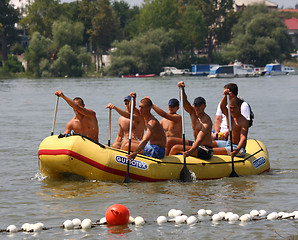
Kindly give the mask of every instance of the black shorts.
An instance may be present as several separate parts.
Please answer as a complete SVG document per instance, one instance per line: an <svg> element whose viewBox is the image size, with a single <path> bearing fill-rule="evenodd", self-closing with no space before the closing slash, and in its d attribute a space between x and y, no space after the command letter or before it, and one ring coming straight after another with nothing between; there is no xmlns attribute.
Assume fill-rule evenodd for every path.
<svg viewBox="0 0 298 240"><path fill-rule="evenodd" d="M189 146L192 146L194 142L195 141L188 140Z"/></svg>
<svg viewBox="0 0 298 240"><path fill-rule="evenodd" d="M212 159L211 158L213 155L213 148L208 146L202 145L198 147L197 152L198 150L197 157L204 160Z"/></svg>

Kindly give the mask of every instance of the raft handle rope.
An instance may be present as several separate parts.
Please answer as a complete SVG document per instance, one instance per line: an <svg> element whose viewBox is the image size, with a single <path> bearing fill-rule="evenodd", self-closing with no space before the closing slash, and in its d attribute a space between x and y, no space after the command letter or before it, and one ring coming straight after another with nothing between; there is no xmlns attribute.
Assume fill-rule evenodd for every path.
<svg viewBox="0 0 298 240"><path fill-rule="evenodd" d="M96 144L105 149L106 147L106 146L88 137L78 133L68 134L61 134L61 132L58 136L58 138L68 137L73 136L81 136L83 140L87 139L91 141ZM185 163L177 162L169 162L158 160L153 159L140 154L136 155L141 158L142 158L155 162L159 164L173 164L182 165ZM256 139L253 139L256 141L260 148L260 150L259 150L242 160L234 160L235 164L236 163L242 162L243 163L258 153L264 150ZM203 165L222 164L226 164L231 163L231 161L228 161L224 162L212 162L194 163L187 163L187 165ZM126 153L126 151L109 147L110 148L114 150L122 153Z"/></svg>
<svg viewBox="0 0 298 240"><path fill-rule="evenodd" d="M86 140L84 139L87 139L92 142L98 145L103 148L106 148L106 146L92 139L91 138L84 135L78 133L66 134L61 134L61 132L58 136L58 138L68 137L73 136L81 136L84 141Z"/></svg>

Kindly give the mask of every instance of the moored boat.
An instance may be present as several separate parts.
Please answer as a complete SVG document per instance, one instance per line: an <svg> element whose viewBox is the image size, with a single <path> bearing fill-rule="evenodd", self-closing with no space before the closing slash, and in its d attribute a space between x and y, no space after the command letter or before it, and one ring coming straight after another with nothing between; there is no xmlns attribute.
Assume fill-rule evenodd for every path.
<svg viewBox="0 0 298 240"><path fill-rule="evenodd" d="M228 65L218 65L211 68L208 77L213 78L226 78L245 77L257 77L258 75L255 71L253 65L244 64L240 64L236 63L238 64Z"/></svg>
<svg viewBox="0 0 298 240"><path fill-rule="evenodd" d="M76 134L71 136L56 135L47 137L41 142L38 153L39 159L39 167L42 175L50 179L60 179L66 176L73 175L82 177L89 180L112 181L122 182L125 179L127 166L127 152L98 143L84 136ZM183 167L183 155L175 155L167 156L162 159L156 159L138 154L135 160L130 161L130 179L136 181L146 181L151 182L173 180L179 180L180 173ZM249 139L246 148L247 152L244 158L234 157L235 172L239 175L254 175L269 171L270 167L267 149L263 143L257 140ZM196 179L216 179L229 176L231 172L231 156L218 155L213 157L209 160L204 160L194 157L187 157L187 167L193 174Z"/></svg>
<svg viewBox="0 0 298 240"><path fill-rule="evenodd" d="M281 64L277 63L273 63L271 64L267 64L265 67L265 74L268 75L273 75L271 76L280 75L294 75L298 74L298 70L297 72L294 68L285 66Z"/></svg>
<svg viewBox="0 0 298 240"><path fill-rule="evenodd" d="M186 75L190 75L189 69L178 69L175 67L163 67L164 71L160 73L160 76L173 76Z"/></svg>

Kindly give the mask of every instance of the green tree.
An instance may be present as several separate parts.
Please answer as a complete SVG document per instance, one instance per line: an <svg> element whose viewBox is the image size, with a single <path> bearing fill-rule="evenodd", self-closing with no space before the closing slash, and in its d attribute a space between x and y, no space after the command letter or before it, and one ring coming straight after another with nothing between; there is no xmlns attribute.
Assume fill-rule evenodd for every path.
<svg viewBox="0 0 298 240"><path fill-rule="evenodd" d="M5 65L5 63L8 58L8 45L12 45L16 40L17 32L15 28L15 23L19 22L18 21L19 15L18 9L17 11L12 5L10 5L9 0L0 0L0 10L1 8L0 15L0 44L2 56L2 65Z"/></svg>
<svg viewBox="0 0 298 240"><path fill-rule="evenodd" d="M205 22L204 17L201 11L200 10L196 10L193 6L189 5L191 6L187 6L186 10L182 19L181 33L183 37L183 39L184 45L186 49L190 49L191 53L191 56L193 56L194 48L199 48L203 47L204 41L206 39L207 35L207 29L205 25Z"/></svg>
<svg viewBox="0 0 298 240"><path fill-rule="evenodd" d="M54 76L63 77L67 76L68 77L78 77L82 76L82 69L78 61L76 53L73 51L69 45L65 45L59 50L58 54L58 58L52 64L50 68Z"/></svg>
<svg viewBox="0 0 298 240"><path fill-rule="evenodd" d="M281 62L289 57L290 53L293 49L290 38L287 32L287 28L279 17L274 13L269 13L267 9L264 5L248 6L244 11L238 22L233 29L233 37L230 44L225 48L225 55L231 60L236 59L243 62L254 64L258 66L263 66L267 63L277 60Z"/></svg>
<svg viewBox="0 0 298 240"><path fill-rule="evenodd" d="M165 32L164 29L154 29L140 35L129 41L125 40L121 42L114 42L113 47L117 50L111 51L111 66L109 70L111 74L121 74L152 73L159 73L163 64L164 64L164 60L168 58L174 54L175 42L172 37L176 34L173 31Z"/></svg>
<svg viewBox="0 0 298 240"><path fill-rule="evenodd" d="M109 0L96 0L92 1L88 0L83 0L80 6L80 15L84 22L86 29L86 33L89 37L89 41L95 54L96 58L96 62L100 64L100 68L102 68L102 53L107 52L110 47L112 42L118 38L119 28L119 20L110 4ZM98 72L98 64L96 66Z"/></svg>
<svg viewBox="0 0 298 240"><path fill-rule="evenodd" d="M31 35L36 31L38 32L43 36L48 37L46 38L51 38L52 34L52 25L62 14L63 16L63 8L61 4L59 4L59 0L34 0L33 2L29 1L28 6L27 4L28 9L28 13L20 22L20 23L24 28L28 28L30 36Z"/></svg>
<svg viewBox="0 0 298 240"><path fill-rule="evenodd" d="M188 0L188 4L192 3L196 8L197 9L202 11L204 15L205 19L206 26L208 30L207 44L208 46L208 58L209 62L213 62L212 55L216 45L220 44L219 40L219 36L220 30L224 24L227 16L228 16L229 12L233 9L233 5L234 1L232 0L226 0L222 1L214 0Z"/></svg>
<svg viewBox="0 0 298 240"><path fill-rule="evenodd" d="M40 77L41 76L41 72L39 64L43 59L50 59L52 52L51 48L52 42L50 39L43 36L38 32L34 32L32 36L27 49L25 52L25 56L28 61L28 70L33 72L36 77Z"/></svg>
<svg viewBox="0 0 298 240"><path fill-rule="evenodd" d="M55 49L59 49L65 45L67 44L74 50L76 50L79 45L82 44L84 27L82 23L80 22L70 22L66 20L58 21L60 20L53 22L52 28L53 42L53 46Z"/></svg>
<svg viewBox="0 0 298 240"><path fill-rule="evenodd" d="M137 6L132 7L134 8L130 8L129 4L123 0L118 1L114 1L113 4L113 8L115 12L119 19L120 23L121 38L119 39L129 39L130 37L134 35L134 33L129 32L132 31L133 31L132 24L136 17L139 13L139 7Z"/></svg>
<svg viewBox="0 0 298 240"><path fill-rule="evenodd" d="M179 10L179 0L145 0L139 15L136 19L138 28L138 33L145 32L151 29L162 28L166 31L170 29L177 29L179 26L179 22L181 18L181 13Z"/></svg>

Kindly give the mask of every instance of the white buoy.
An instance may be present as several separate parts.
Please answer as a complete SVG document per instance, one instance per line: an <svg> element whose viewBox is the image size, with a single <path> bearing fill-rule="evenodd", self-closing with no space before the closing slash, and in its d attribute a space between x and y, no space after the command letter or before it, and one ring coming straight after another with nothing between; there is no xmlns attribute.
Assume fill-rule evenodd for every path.
<svg viewBox="0 0 298 240"><path fill-rule="evenodd" d="M291 217L291 215L290 214L285 212L282 216L282 219L287 219Z"/></svg>
<svg viewBox="0 0 298 240"><path fill-rule="evenodd" d="M239 219L241 222L248 222L252 220L252 218L250 214L246 214L242 215Z"/></svg>
<svg viewBox="0 0 298 240"><path fill-rule="evenodd" d="M280 212L278 212L278 217L282 218L282 216L286 213L282 211Z"/></svg>
<svg viewBox="0 0 298 240"><path fill-rule="evenodd" d="M22 231L27 231L27 230L30 225L30 223L24 223L21 228Z"/></svg>
<svg viewBox="0 0 298 240"><path fill-rule="evenodd" d="M222 219L224 219L226 214L226 213L222 211L217 214L220 215Z"/></svg>
<svg viewBox="0 0 298 240"><path fill-rule="evenodd" d="M206 210L207 215L211 216L212 214L212 210Z"/></svg>
<svg viewBox="0 0 298 240"><path fill-rule="evenodd" d="M8 232L12 233L16 233L17 231L17 227L14 225L9 225L6 230Z"/></svg>
<svg viewBox="0 0 298 240"><path fill-rule="evenodd" d="M250 214L252 217L252 218L256 218L254 217L259 216L259 211L257 210L252 210L251 209Z"/></svg>
<svg viewBox="0 0 298 240"><path fill-rule="evenodd" d="M74 226L73 227L73 222L70 220L66 220L65 222L64 220L63 226L65 229L69 229L68 230L73 228Z"/></svg>
<svg viewBox="0 0 298 240"><path fill-rule="evenodd" d="M199 216L206 216L207 214L207 213L205 209L199 209L201 210L197 210L199 211L197 212Z"/></svg>
<svg viewBox="0 0 298 240"><path fill-rule="evenodd" d="M264 210L259 210L259 216L261 217L263 217L267 216L267 212Z"/></svg>
<svg viewBox="0 0 298 240"><path fill-rule="evenodd" d="M38 224L32 224L30 228L30 232L38 232L42 231L43 228L42 225L37 223Z"/></svg>
<svg viewBox="0 0 298 240"><path fill-rule="evenodd" d="M229 222L231 223L235 222L239 220L239 215L237 214L231 214L228 219Z"/></svg>
<svg viewBox="0 0 298 240"><path fill-rule="evenodd" d="M214 214L212 217L212 221L214 222L218 222L222 220L224 218L219 214Z"/></svg>
<svg viewBox="0 0 298 240"><path fill-rule="evenodd" d="M128 223L130 224L134 223L135 219L131 216L129 216L129 220Z"/></svg>
<svg viewBox="0 0 298 240"><path fill-rule="evenodd" d="M224 219L228 221L229 221L230 216L233 215L233 212L227 212L225 215Z"/></svg>
<svg viewBox="0 0 298 240"><path fill-rule="evenodd" d="M175 217L180 216L184 213L180 210L176 210L174 213L173 217L174 216Z"/></svg>
<svg viewBox="0 0 298 240"><path fill-rule="evenodd" d="M136 226L140 226L145 225L145 221L141 216L137 216L139 217L136 217L134 222Z"/></svg>
<svg viewBox="0 0 298 240"><path fill-rule="evenodd" d="M81 224L81 220L78 218L74 218L72 221L74 227L79 227Z"/></svg>
<svg viewBox="0 0 298 240"><path fill-rule="evenodd" d="M186 223L184 222L186 221L185 218L183 216L177 216L175 219L175 223L178 224Z"/></svg>
<svg viewBox="0 0 298 240"><path fill-rule="evenodd" d="M105 217L102 217L99 222L100 226L101 225L107 224L107 221Z"/></svg>
<svg viewBox="0 0 298 240"><path fill-rule="evenodd" d="M267 218L269 220L276 220L278 217L278 213L277 212L273 212L269 214L268 213Z"/></svg>
<svg viewBox="0 0 298 240"><path fill-rule="evenodd" d="M169 209L168 216L170 217L174 217L174 213L176 212L176 209L171 209L170 211Z"/></svg>
<svg viewBox="0 0 298 240"><path fill-rule="evenodd" d="M187 218L186 223L189 224L193 224L197 222L197 218L195 216L191 216Z"/></svg>
<svg viewBox="0 0 298 240"><path fill-rule="evenodd" d="M164 216L159 216L156 221L158 224L166 223L167 222L167 218Z"/></svg>
<svg viewBox="0 0 298 240"><path fill-rule="evenodd" d="M84 219L81 223L81 225L82 229L86 230L87 229L91 229L92 225L92 221L89 219L88 218Z"/></svg>

